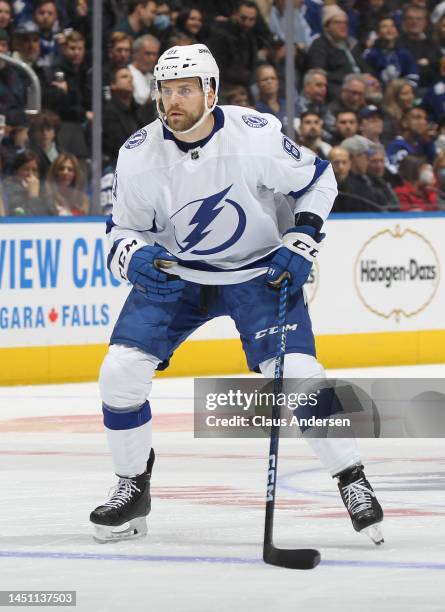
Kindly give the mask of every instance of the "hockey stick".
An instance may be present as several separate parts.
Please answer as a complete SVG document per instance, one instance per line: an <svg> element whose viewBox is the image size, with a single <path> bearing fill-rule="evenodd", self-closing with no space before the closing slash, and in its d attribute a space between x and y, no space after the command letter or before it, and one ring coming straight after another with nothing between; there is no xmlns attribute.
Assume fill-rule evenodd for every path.
<svg viewBox="0 0 445 612"><path fill-rule="evenodd" d="M280 427L279 423L280 415L280 405L275 401L273 405L271 430L267 486L263 555L264 563L292 569L311 569L317 566L320 561L320 552L314 549L281 549L274 546L273 541L273 525L275 502ZM288 301L289 277L285 277L280 283L279 308L277 325L279 330L278 337L277 353L275 361L274 386L274 397L283 391L283 374L286 343L286 324Z"/></svg>

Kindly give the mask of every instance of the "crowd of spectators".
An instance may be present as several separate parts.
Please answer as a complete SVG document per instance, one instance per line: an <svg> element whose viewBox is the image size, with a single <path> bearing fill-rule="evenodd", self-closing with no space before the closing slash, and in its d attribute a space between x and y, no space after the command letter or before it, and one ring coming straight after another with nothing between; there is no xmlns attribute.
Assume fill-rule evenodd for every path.
<svg viewBox="0 0 445 612"><path fill-rule="evenodd" d="M295 140L331 162L340 188L333 210L340 212L431 211L445 209L445 0L294 0L294 64L295 68L294 123L289 126L285 98L285 0L103 0L103 84L94 83L92 64L92 0L0 0L0 51L25 63L36 73L42 88L42 112L26 114L28 76L0 58L0 215L82 215L109 211L114 170L119 148L130 135L157 117L153 98L153 69L161 52L174 45L206 43L219 63L221 80L220 103L237 105L276 115ZM91 204L91 176L92 100L94 87L101 87L103 106L102 115L103 171L101 203Z"/></svg>

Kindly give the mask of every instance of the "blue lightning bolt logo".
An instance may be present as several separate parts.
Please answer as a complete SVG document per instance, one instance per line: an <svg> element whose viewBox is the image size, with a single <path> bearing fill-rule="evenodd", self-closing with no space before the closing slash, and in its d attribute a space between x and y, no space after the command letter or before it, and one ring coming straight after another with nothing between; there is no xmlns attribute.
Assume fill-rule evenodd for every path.
<svg viewBox="0 0 445 612"><path fill-rule="evenodd" d="M234 184L218 193L202 199L193 200L184 206L173 215L172 219L183 212L191 205L200 204L194 215L188 223L189 228L194 226L184 239L176 240L181 253L187 252L197 255L208 255L220 252L224 250L236 242L244 232L246 225L246 216L240 205L236 202L230 199L226 199L226 196ZM223 210L226 205L233 207L236 211L238 216L238 223L232 235L224 243L205 250L198 250L194 248L206 238L212 231L212 229L207 229Z"/></svg>
<svg viewBox="0 0 445 612"><path fill-rule="evenodd" d="M211 232L211 230L205 231L210 224L219 214L224 207L223 203L218 209L217 207L220 202L224 200L225 195L228 193L232 186L231 184L228 188L220 192L202 200L202 204L194 215L189 224L190 226L195 225L195 227L183 241L183 247L180 252L184 252L192 248L196 245Z"/></svg>

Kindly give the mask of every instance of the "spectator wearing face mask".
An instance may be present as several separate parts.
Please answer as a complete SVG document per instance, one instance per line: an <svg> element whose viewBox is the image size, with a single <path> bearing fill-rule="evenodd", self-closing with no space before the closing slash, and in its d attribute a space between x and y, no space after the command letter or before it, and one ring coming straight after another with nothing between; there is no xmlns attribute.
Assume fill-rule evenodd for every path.
<svg viewBox="0 0 445 612"><path fill-rule="evenodd" d="M145 34L155 34L153 25L156 14L157 5L155 0L127 0L128 12L128 17L121 21L113 28L113 32L122 32L134 39Z"/></svg>
<svg viewBox="0 0 445 612"><path fill-rule="evenodd" d="M157 0L156 12L153 24L154 35L160 40L161 46L161 52L167 49L166 41L170 38L175 31L172 20L172 10L170 1L164 0Z"/></svg>
<svg viewBox="0 0 445 612"><path fill-rule="evenodd" d="M401 162L399 168L399 175L402 180L402 185L395 187L394 191L399 199L401 211L432 211L437 210L437 190L434 186L435 180L433 169L426 159L413 155L406 155Z"/></svg>

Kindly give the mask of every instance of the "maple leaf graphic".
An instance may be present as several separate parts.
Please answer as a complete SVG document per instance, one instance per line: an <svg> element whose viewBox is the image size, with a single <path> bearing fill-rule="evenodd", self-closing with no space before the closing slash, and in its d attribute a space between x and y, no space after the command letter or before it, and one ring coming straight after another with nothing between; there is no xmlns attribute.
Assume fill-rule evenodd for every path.
<svg viewBox="0 0 445 612"><path fill-rule="evenodd" d="M54 307L53 307L50 312L49 311L48 317L51 323L55 323L57 320L59 316L57 312Z"/></svg>

